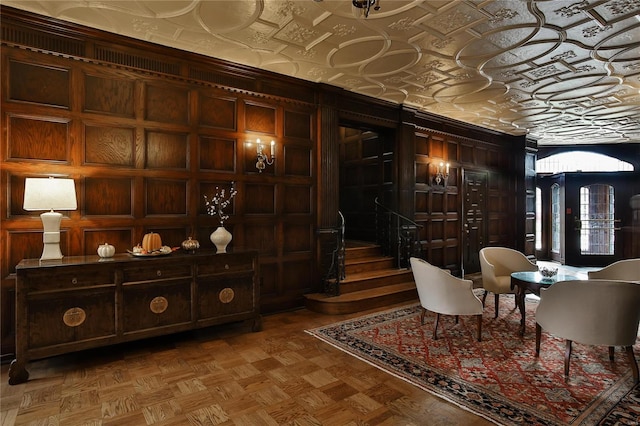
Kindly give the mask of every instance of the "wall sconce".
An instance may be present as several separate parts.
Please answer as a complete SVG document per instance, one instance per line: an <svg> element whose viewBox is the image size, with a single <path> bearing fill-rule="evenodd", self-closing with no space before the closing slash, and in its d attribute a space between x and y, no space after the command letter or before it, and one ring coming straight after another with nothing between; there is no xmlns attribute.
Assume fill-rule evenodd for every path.
<svg viewBox="0 0 640 426"><path fill-rule="evenodd" d="M436 173L433 178L433 185L439 186L446 187L449 174L450 164L446 163L440 162L437 168Z"/></svg>
<svg viewBox="0 0 640 426"><path fill-rule="evenodd" d="M25 178L25 185L23 208L28 211L48 210L40 215L44 227L43 238L44 245L42 255L40 260L61 259L63 258L60 248L60 225L62 217L61 213L54 212L54 210L77 210L77 204L74 180L49 177L50 178Z"/></svg>
<svg viewBox="0 0 640 426"><path fill-rule="evenodd" d="M264 148L264 145L259 138L256 141L257 158L256 167L260 173L265 169L266 165L270 166L274 164L275 158L275 142L273 139L270 143L270 156L263 152ZM248 142L247 145L251 147L251 142Z"/></svg>

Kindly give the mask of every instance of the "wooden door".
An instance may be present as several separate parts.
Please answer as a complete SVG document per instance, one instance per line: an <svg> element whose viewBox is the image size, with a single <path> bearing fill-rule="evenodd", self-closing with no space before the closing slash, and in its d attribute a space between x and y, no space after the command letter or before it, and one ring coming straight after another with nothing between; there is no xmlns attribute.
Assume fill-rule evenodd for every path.
<svg viewBox="0 0 640 426"><path fill-rule="evenodd" d="M480 249L484 247L487 242L487 221L485 215L486 210L487 172L480 172L463 170L464 199L463 210L463 230L462 234L463 244L463 251L462 268L464 274L480 272L479 253Z"/></svg>

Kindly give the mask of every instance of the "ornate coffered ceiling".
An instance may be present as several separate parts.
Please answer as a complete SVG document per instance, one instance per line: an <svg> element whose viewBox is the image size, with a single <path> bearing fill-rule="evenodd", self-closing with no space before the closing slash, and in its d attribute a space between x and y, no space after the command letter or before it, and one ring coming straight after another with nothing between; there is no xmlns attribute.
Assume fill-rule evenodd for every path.
<svg viewBox="0 0 640 426"><path fill-rule="evenodd" d="M5 5L120 34L308 80L342 87L346 89L511 134L530 134L541 145L640 142L640 0L553 0L527 1L378 0L379 10L371 9L368 18L348 0L102 0L44 0L40 1L2 0Z"/></svg>

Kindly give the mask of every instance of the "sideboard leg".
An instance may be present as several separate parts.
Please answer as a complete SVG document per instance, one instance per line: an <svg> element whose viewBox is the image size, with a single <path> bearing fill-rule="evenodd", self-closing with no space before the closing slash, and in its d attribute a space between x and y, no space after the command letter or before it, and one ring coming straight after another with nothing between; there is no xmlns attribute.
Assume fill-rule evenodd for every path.
<svg viewBox="0 0 640 426"><path fill-rule="evenodd" d="M262 317L261 315L257 315L254 319L252 327L252 332L256 332L261 331L263 326L262 321Z"/></svg>
<svg viewBox="0 0 640 426"><path fill-rule="evenodd" d="M15 358L11 363L8 371L8 375L9 379L8 381L9 385L15 385L26 382L29 378L29 374L25 367L24 363L19 362Z"/></svg>

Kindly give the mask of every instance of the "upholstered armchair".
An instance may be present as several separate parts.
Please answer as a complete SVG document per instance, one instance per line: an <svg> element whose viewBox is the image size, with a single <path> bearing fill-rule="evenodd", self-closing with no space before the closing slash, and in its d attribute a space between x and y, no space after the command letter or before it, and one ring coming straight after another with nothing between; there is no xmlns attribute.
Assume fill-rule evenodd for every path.
<svg viewBox="0 0 640 426"><path fill-rule="evenodd" d="M583 344L609 346L609 359L614 361L614 346L623 346L630 362L635 383L640 383L638 367L633 351L633 346L637 339L640 320L640 283L623 281L588 279L590 280L560 281L541 291L541 298L536 313L536 356L539 356L542 330L566 340L564 367L565 381L569 375L569 366L573 341Z"/></svg>
<svg viewBox="0 0 640 426"><path fill-rule="evenodd" d="M473 291L473 282L452 276L449 272L436 267L421 259L415 258L409 258L416 285L422 309L421 321L422 325L427 311L435 312L436 316L433 334L433 338L437 341L437 331L440 315L455 315L457 323L458 315L474 315L477 319L477 340L481 342L483 304Z"/></svg>
<svg viewBox="0 0 640 426"><path fill-rule="evenodd" d="M514 293L511 289L511 272L537 271L538 267L533 263L522 253L513 249L501 247L486 247L481 249L479 254L481 269L483 287L485 291L482 301L484 305L488 292L494 293L495 299L495 318L497 318L499 313L499 295L506 293Z"/></svg>
<svg viewBox="0 0 640 426"><path fill-rule="evenodd" d="M606 279L613 280L636 281L640 281L640 258L636 258L634 259L628 259L615 262L599 270L591 271L588 272L588 279Z"/></svg>

